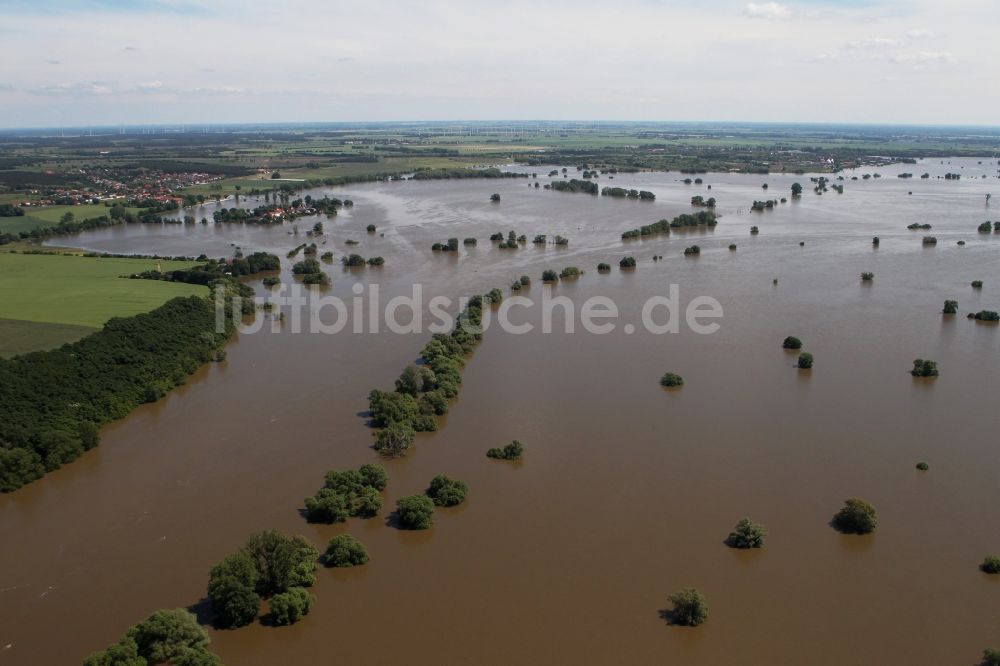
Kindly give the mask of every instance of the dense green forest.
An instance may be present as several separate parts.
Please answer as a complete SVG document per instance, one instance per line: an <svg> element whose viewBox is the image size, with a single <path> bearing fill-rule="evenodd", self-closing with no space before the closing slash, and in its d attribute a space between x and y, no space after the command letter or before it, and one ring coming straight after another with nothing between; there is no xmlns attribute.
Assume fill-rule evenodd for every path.
<svg viewBox="0 0 1000 666"><path fill-rule="evenodd" d="M98 426L123 417L140 404L156 401L212 357L214 352L232 333L231 317L227 317L226 331L217 332L215 311L212 299L194 296L175 298L152 312L108 321L101 331L55 350L37 352L0 361L0 492L10 492L71 461L98 444Z"/></svg>

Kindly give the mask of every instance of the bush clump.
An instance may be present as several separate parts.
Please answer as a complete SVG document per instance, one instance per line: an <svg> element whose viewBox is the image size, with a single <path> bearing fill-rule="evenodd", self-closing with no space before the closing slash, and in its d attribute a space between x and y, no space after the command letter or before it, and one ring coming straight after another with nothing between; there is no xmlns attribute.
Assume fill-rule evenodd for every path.
<svg viewBox="0 0 1000 666"><path fill-rule="evenodd" d="M973 280L970 284L972 288L977 289L981 289L983 286L983 281L981 280Z"/></svg>
<svg viewBox="0 0 1000 666"><path fill-rule="evenodd" d="M766 531L763 525L755 522L748 518L743 518L737 524L733 532L729 534L726 540L726 544L733 548L744 549L761 548L764 544L766 536Z"/></svg>
<svg viewBox="0 0 1000 666"><path fill-rule="evenodd" d="M921 461L916 464L916 469L922 471L928 471L929 469L929 465L926 461Z"/></svg>
<svg viewBox="0 0 1000 666"><path fill-rule="evenodd" d="M673 605L673 609L670 614L674 623L686 626L697 626L708 620L709 610L705 597L695 588L685 588L669 596L669 600Z"/></svg>
<svg viewBox="0 0 1000 666"><path fill-rule="evenodd" d="M578 267L572 266L568 266L563 269L560 273L559 277L562 279L579 277L582 273Z"/></svg>
<svg viewBox="0 0 1000 666"><path fill-rule="evenodd" d="M863 272L860 277L862 281L866 282L870 282L874 280L874 272Z"/></svg>
<svg viewBox="0 0 1000 666"><path fill-rule="evenodd" d="M324 486L313 496L304 500L306 518L309 522L330 524L345 521L349 517L370 517L376 515L382 506L382 498L380 494L387 484L388 476L384 468L373 464L366 464L355 470L332 470L326 474Z"/></svg>
<svg viewBox="0 0 1000 666"><path fill-rule="evenodd" d="M397 499L397 513L400 526L404 529L413 530L421 530L428 529L433 523L434 502L426 495L413 495Z"/></svg>
<svg viewBox="0 0 1000 666"><path fill-rule="evenodd" d="M611 266L608 264L603 262L598 264L597 269L599 273L606 273L611 270Z"/></svg>
<svg viewBox="0 0 1000 666"><path fill-rule="evenodd" d="M983 661L981 662L981 666L1000 666L1000 649L992 648L986 648L983 653Z"/></svg>
<svg viewBox="0 0 1000 666"><path fill-rule="evenodd" d="M455 506L462 503L466 498L468 487L466 483L460 480L454 479L444 475L437 475L432 480L429 488L427 494L436 506L441 506L446 507Z"/></svg>
<svg viewBox="0 0 1000 666"><path fill-rule="evenodd" d="M684 382L683 378L679 374L668 372L661 377L660 382L661 386L666 387L678 387L683 386Z"/></svg>
<svg viewBox="0 0 1000 666"><path fill-rule="evenodd" d="M958 302L954 300L945 300L942 312L945 314L956 314L958 306Z"/></svg>
<svg viewBox="0 0 1000 666"><path fill-rule="evenodd" d="M285 626L293 624L302 619L310 610L315 600L303 587L292 587L286 592L274 595L269 602L270 618L275 626Z"/></svg>
<svg viewBox="0 0 1000 666"><path fill-rule="evenodd" d="M550 283L559 281L559 275L554 270L548 269L542 272L542 281Z"/></svg>
<svg viewBox="0 0 1000 666"><path fill-rule="evenodd" d="M490 458L504 460L518 460L522 457L524 446L519 440L514 440L503 447L496 447L488 449L486 455Z"/></svg>
<svg viewBox="0 0 1000 666"><path fill-rule="evenodd" d="M782 347L785 349L797 350L802 348L802 342L799 338L792 336L788 336L783 340Z"/></svg>
<svg viewBox="0 0 1000 666"><path fill-rule="evenodd" d="M800 369L810 369L813 367L814 359L813 354L806 352L804 352L799 355L797 362L797 367Z"/></svg>
<svg viewBox="0 0 1000 666"><path fill-rule="evenodd" d="M845 501L845 506L834 516L833 524L836 529L846 534L867 534L873 532L877 524L877 517L875 508L866 501L856 498L851 498Z"/></svg>
<svg viewBox="0 0 1000 666"><path fill-rule="evenodd" d="M982 571L988 574L1000 574L1000 555L988 555L980 567Z"/></svg>
<svg viewBox="0 0 1000 666"><path fill-rule="evenodd" d="M327 567L342 568L362 565L368 562L369 556L365 547L362 543L350 535L346 534L341 534L332 538L329 542L323 557L323 564Z"/></svg>
<svg viewBox="0 0 1000 666"><path fill-rule="evenodd" d="M937 377L939 374L936 361L921 359L914 359L914 365L910 373L913 377Z"/></svg>
<svg viewBox="0 0 1000 666"><path fill-rule="evenodd" d="M636 268L636 261L634 257L630 256L626 256L621 259L619 263L620 268L624 269L629 268Z"/></svg>

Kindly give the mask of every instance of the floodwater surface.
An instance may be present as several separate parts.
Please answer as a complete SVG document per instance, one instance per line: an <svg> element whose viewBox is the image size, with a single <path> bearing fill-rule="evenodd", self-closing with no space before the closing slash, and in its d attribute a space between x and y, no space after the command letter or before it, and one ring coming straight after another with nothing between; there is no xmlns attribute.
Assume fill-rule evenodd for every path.
<svg viewBox="0 0 1000 666"><path fill-rule="evenodd" d="M225 362L204 367L168 397L104 428L99 449L0 501L0 664L73 664L157 608L195 605L204 597L208 569L255 531L272 527L305 535L319 547L345 530L367 544L371 563L351 570L319 570L312 613L294 627L211 631L212 647L229 666L280 664L609 664L973 664L987 646L1000 646L1000 579L978 571L985 554L1000 552L999 329L964 318L966 312L1000 308L1000 235L978 235L976 225L999 217L996 161L955 159L881 168L881 179L844 181L845 192L815 195L807 176L704 174L701 187L670 173L623 174L597 183L653 190L655 203L535 189L533 179L387 182L312 192L352 198L356 205L326 223L320 250L386 257L384 268L325 267L334 283L324 294L348 299L377 283L385 300L421 284L425 297L471 295L529 274L533 282L524 297L567 296L576 308L593 295L610 297L622 314L610 335L563 331L565 311L556 310L554 333L542 333L540 307L518 309L511 319L536 325L524 335L491 328L465 368L462 392L436 433L421 434L407 457L384 461L390 476L382 516L334 526L306 524L298 511L328 470L377 461L363 415L370 388L389 389L430 333L294 334L289 323L234 338ZM235 247L279 253L284 282L292 282L286 252L306 239L312 219L276 227L141 225L92 231L57 242L111 252L226 255ZM644 301L668 292L676 284L682 308L698 295L716 298L725 312L714 334L651 334L639 322ZM385 524L396 498L421 491L442 472L469 482L469 500L459 508L437 510L432 530L406 533ZM623 243L621 232L687 211L693 194L717 197L722 218L717 228ZM710 602L710 620L697 629L668 626L660 616L672 591L697 586ZM867 537L840 535L828 523L845 498L864 497L879 509L879 529ZM767 546L752 552L730 550L722 541L744 515L767 526ZM567 236L571 244L499 251L488 235L509 232ZM780 341L798 335L817 361L812 371L799 371ZM526 444L523 462L489 461L484 451L517 438ZM804 195L763 214L748 211L753 200L786 197L793 181L805 185ZM941 377L917 381L907 373L916 357L937 360ZM576 265L586 272L576 280L543 286L541 272ZM431 254L430 244L453 237L479 239L456 254ZM657 384L666 370L683 375L685 387L667 392ZM959 301L959 316L940 315L945 298ZM621 272L618 259L635 255L638 268ZM910 222L933 224L930 232L906 230ZM961 172L961 181L918 178ZM692 243L703 249L696 259L682 254Z"/></svg>

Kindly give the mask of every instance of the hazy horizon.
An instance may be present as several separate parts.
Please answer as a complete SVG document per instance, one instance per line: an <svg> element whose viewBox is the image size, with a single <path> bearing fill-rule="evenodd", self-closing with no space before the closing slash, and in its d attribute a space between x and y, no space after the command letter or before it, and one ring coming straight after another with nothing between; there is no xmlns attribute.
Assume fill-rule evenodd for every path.
<svg viewBox="0 0 1000 666"><path fill-rule="evenodd" d="M0 47L0 128L25 128L148 125L404 121L408 118L486 120L604 118L622 122L758 122L832 124L994 126L1000 94L993 84L1000 48L990 33L1000 19L1000 6L987 0L964 0L946 5L925 0L794 0L774 1L708 0L695 6L678 0L629 0L611 5L591 1L539 5L518 0L499 7L480 2L367 3L290 0L278 6L251 7L233 0L6 0Z"/></svg>

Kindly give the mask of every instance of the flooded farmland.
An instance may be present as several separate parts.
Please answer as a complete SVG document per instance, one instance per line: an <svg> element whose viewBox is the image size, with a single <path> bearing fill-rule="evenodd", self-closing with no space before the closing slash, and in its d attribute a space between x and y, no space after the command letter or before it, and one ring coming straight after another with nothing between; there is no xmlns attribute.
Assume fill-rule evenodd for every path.
<svg viewBox="0 0 1000 666"><path fill-rule="evenodd" d="M356 270L326 265L333 284L324 294L348 300L377 283L384 300L422 286L425 298L478 294L528 274L533 285L521 295L540 300L547 289L579 306L591 296L607 296L622 314L611 334L565 333L560 310L555 333L542 333L540 308L521 308L515 317L535 328L522 335L491 327L464 371L462 392L437 432L421 434L408 456L388 461L386 503L423 490L436 473L467 481L470 499L458 508L437 510L433 529L413 534L386 525L386 515L334 526L307 524L298 511L328 470L377 461L364 415L369 389L389 389L430 333L295 334L289 325L239 335L227 347L227 361L204 367L171 395L103 429L100 448L0 501L0 664L72 664L157 608L193 606L204 598L208 569L255 531L272 527L304 535L318 546L345 530L367 544L372 561L356 570L319 570L314 610L294 627L211 631L212 647L229 666L320 663L591 664L620 663L746 664L966 664L1000 639L1000 584L977 569L985 554L1000 551L1000 414L1000 329L965 318L965 312L1000 309L1000 234L977 234L980 222L1000 219L996 160L952 159L845 172L844 193L815 194L807 176L702 174L703 184L685 185L678 173L621 174L597 183L650 190L655 203L535 189L535 179L383 182L310 192L351 198L356 204L325 224L323 251L385 257L385 267ZM114 253L218 256L265 249L282 257L282 281L293 282L286 253L304 240L312 219L278 226L134 225L90 231L55 243ZM650 297L664 295L676 284L682 308L699 295L715 298L725 311L714 334L626 332ZM624 242L622 232L688 211L694 194L718 199L718 227ZM660 616L670 593L694 585L707 596L712 620L696 630L668 626ZM828 523L851 495L866 498L879 510L879 530L867 537L841 535ZM769 539L761 551L733 551L722 540L744 515L766 525ZM780 343L787 334L800 337L817 361L812 371L800 372ZM524 461L512 466L488 460L484 451L514 439L525 442ZM760 213L748 210L753 200L787 197L793 181L806 187L803 196ZM934 359L942 370L936 381L916 380L908 374L914 358ZM520 250L500 250L488 237L512 229L530 239ZM453 237L479 239L456 253L431 253L431 244ZM583 268L580 278L543 286L542 270ZM666 370L684 375L684 389L666 392L657 383ZM535 234L567 236L567 247L529 243ZM629 254L638 260L634 271L619 271L618 260ZM959 301L959 315L940 315L946 298ZM524 169L544 184L551 167ZM682 255L692 243L702 248L698 258ZM930 232L906 229L913 222L932 225ZM214 204L195 213L210 218Z"/></svg>

